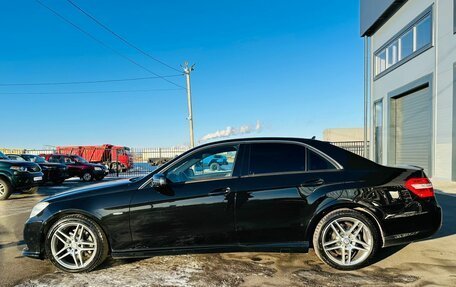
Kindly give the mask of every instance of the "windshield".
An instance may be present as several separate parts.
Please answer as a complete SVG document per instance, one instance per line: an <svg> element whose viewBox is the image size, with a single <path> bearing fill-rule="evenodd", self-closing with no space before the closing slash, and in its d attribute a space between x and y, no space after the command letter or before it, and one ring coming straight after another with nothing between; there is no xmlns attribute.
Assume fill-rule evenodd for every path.
<svg viewBox="0 0 456 287"><path fill-rule="evenodd" d="M0 151L0 159L8 159L4 154Z"/></svg>
<svg viewBox="0 0 456 287"><path fill-rule="evenodd" d="M74 156L73 158L75 162L83 163L87 163L89 162L85 159L79 156Z"/></svg>
<svg viewBox="0 0 456 287"><path fill-rule="evenodd" d="M28 161L38 163L46 163L47 161L43 158L39 156L33 155L23 155L22 157Z"/></svg>

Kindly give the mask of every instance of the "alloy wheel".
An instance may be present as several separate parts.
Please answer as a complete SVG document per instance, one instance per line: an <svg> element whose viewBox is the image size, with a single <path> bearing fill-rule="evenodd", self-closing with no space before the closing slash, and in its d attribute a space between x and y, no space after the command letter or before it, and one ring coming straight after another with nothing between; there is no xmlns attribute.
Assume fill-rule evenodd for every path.
<svg viewBox="0 0 456 287"><path fill-rule="evenodd" d="M324 230L321 237L323 250L325 253L333 262L343 266L351 266L363 262L372 252L374 244L373 236L371 230L361 221L355 218L349 217L344 217L340 218L337 218L328 223Z"/></svg>
<svg viewBox="0 0 456 287"><path fill-rule="evenodd" d="M98 246L97 245L94 234L90 228L84 224L79 222L68 222L63 224L53 233L50 244L52 255L57 262L64 267L72 270L76 270L84 268L90 264L94 259L96 255Z"/></svg>
<svg viewBox="0 0 456 287"><path fill-rule="evenodd" d="M5 195L6 191L7 193L6 187L1 181L0 184L0 197Z"/></svg>

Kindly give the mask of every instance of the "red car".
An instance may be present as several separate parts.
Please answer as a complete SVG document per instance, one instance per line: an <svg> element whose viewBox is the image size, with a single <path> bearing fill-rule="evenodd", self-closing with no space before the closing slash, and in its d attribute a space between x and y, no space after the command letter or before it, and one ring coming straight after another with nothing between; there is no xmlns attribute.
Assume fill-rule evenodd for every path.
<svg viewBox="0 0 456 287"><path fill-rule="evenodd" d="M82 181L102 180L109 172L108 168L103 165L90 163L83 158L77 155L53 154L42 155L49 162L65 164L68 168L69 177L79 177Z"/></svg>

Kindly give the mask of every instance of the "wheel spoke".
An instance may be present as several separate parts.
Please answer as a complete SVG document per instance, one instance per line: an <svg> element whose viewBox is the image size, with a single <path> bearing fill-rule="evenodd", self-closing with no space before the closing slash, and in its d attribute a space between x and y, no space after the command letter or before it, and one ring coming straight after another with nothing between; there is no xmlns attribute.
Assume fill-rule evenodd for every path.
<svg viewBox="0 0 456 287"><path fill-rule="evenodd" d="M323 244L324 248L326 246L332 245L341 241L337 239L330 241Z"/></svg>
<svg viewBox="0 0 456 287"><path fill-rule="evenodd" d="M353 249L348 249L347 264L351 264L352 250Z"/></svg>
<svg viewBox="0 0 456 287"><path fill-rule="evenodd" d="M66 256L70 255L71 251L70 253L69 251L63 255L59 257L57 257L58 260L62 260L61 259L66 257Z"/></svg>
<svg viewBox="0 0 456 287"><path fill-rule="evenodd" d="M71 240L71 237L70 237L60 230L59 230L55 233L57 233L65 238L65 239L70 240Z"/></svg>
<svg viewBox="0 0 456 287"><path fill-rule="evenodd" d="M344 248L338 245L336 246L331 247L327 248L323 248L327 251L330 251L338 249L341 249Z"/></svg>
<svg viewBox="0 0 456 287"><path fill-rule="evenodd" d="M75 264L77 268L79 267L78 262L78 261L74 252L71 253L71 254L73 258Z"/></svg>
<svg viewBox="0 0 456 287"><path fill-rule="evenodd" d="M91 248L84 248L82 247L78 249L81 251L95 251L95 247Z"/></svg>
<svg viewBox="0 0 456 287"><path fill-rule="evenodd" d="M357 229L353 232L353 237L359 236L357 235L360 233L364 226L363 224L360 224Z"/></svg>
<svg viewBox="0 0 456 287"><path fill-rule="evenodd" d="M64 247L59 251L54 255L56 256L60 255L63 251L67 250L67 247L66 246Z"/></svg>
<svg viewBox="0 0 456 287"><path fill-rule="evenodd" d="M82 252L80 251L79 250L78 257L80 261L82 267L84 264L82 256Z"/></svg>
<svg viewBox="0 0 456 287"><path fill-rule="evenodd" d="M341 258L342 264L345 264L345 248L341 248Z"/></svg>
<svg viewBox="0 0 456 287"><path fill-rule="evenodd" d="M354 249L365 252L368 252L368 250L364 248L357 246L352 246L352 249Z"/></svg>
<svg viewBox="0 0 456 287"><path fill-rule="evenodd" d="M369 248L370 246L370 244L366 243L356 239L353 239L353 243L354 242L357 244L359 244L363 246L364 247Z"/></svg>
<svg viewBox="0 0 456 287"><path fill-rule="evenodd" d="M333 224L330 224L330 226L333 231L336 235L340 237L340 235L339 231L335 228Z"/></svg>
<svg viewBox="0 0 456 287"><path fill-rule="evenodd" d="M338 234L342 234L341 235L345 233L346 232L344 228L336 221L334 221L334 224L339 228L341 232Z"/></svg>
<svg viewBox="0 0 456 287"><path fill-rule="evenodd" d="M75 239L79 230L80 225L78 224L74 230L73 236L72 234L73 239Z"/></svg>
<svg viewBox="0 0 456 287"><path fill-rule="evenodd" d="M347 232L347 235L351 235L353 232L357 227L360 223L360 221L356 221Z"/></svg>
<svg viewBox="0 0 456 287"><path fill-rule="evenodd" d="M56 233L55 236L56 238L62 242L62 243L67 244L67 241L63 239Z"/></svg>

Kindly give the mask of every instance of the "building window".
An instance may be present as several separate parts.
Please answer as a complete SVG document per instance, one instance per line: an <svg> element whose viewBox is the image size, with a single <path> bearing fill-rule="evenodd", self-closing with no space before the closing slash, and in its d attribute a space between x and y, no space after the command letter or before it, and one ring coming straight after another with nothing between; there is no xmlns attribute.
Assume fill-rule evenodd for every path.
<svg viewBox="0 0 456 287"><path fill-rule="evenodd" d="M374 103L374 156L375 162L380 163L382 162L382 157L383 149L382 145L383 139L383 101L381 100Z"/></svg>
<svg viewBox="0 0 456 287"><path fill-rule="evenodd" d="M430 8L424 14L420 16L389 41L375 53L375 76L379 76L386 71L399 65L409 59L419 54L432 45L432 12Z"/></svg>

